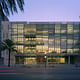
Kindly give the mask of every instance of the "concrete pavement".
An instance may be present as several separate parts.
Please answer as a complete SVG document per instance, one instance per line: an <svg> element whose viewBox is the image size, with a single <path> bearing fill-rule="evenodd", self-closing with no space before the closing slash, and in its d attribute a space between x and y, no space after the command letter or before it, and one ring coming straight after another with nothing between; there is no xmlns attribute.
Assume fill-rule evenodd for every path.
<svg viewBox="0 0 80 80"><path fill-rule="evenodd" d="M25 67L27 66L23 67L12 67L8 68L7 66L3 67L0 66L0 73L25 73L23 74L0 74L0 80L80 80L80 67L75 67L74 65L70 65L66 64L68 65L56 65L53 67L46 67L45 69L45 66L39 67Z"/></svg>

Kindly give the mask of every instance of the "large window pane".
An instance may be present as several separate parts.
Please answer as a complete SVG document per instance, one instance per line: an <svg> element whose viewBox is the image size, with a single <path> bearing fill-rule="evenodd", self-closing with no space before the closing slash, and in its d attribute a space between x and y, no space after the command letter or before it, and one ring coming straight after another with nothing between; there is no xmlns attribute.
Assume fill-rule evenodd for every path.
<svg viewBox="0 0 80 80"><path fill-rule="evenodd" d="M68 24L67 27L67 32L68 34L72 34L73 32L73 24Z"/></svg>

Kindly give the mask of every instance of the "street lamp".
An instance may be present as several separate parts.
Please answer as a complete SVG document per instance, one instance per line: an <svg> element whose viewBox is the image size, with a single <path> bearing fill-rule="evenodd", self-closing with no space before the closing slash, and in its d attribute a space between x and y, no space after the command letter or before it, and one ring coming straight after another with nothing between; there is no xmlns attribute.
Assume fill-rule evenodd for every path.
<svg viewBox="0 0 80 80"><path fill-rule="evenodd" d="M45 57L44 55L45 61L45 67L46 69L47 60L47 56L45 51Z"/></svg>

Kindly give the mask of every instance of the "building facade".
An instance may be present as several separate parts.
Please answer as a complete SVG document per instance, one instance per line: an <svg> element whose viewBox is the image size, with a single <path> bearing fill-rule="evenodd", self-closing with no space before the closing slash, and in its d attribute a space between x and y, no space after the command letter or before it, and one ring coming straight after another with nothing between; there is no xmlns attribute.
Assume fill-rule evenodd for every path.
<svg viewBox="0 0 80 80"><path fill-rule="evenodd" d="M11 36L11 39L16 43L15 47L16 47L17 52L14 56L15 58L15 62L13 63L18 64L44 64L46 62L48 64L71 64L80 63L80 23L78 22L9 22L9 27L8 31Z"/></svg>
<svg viewBox="0 0 80 80"><path fill-rule="evenodd" d="M1 44L4 40L9 39L11 39L11 34L9 30L10 30L10 29L9 25L10 27L10 22L8 21L2 21L1 24ZM5 51L1 51L1 56L3 59L3 64L8 64L8 58L9 54L8 50L3 50ZM11 54L11 64L13 64L13 62L16 63L13 61L16 61L12 59L15 57Z"/></svg>
<svg viewBox="0 0 80 80"><path fill-rule="evenodd" d="M3 32L2 27L2 22L3 20L0 14L0 45L1 47L2 35L2 30ZM2 56L1 55L1 51L0 53L0 64L3 64L3 60L4 60ZM4 20L5 21L9 21L7 17L5 15Z"/></svg>
<svg viewBox="0 0 80 80"><path fill-rule="evenodd" d="M45 63L46 60L48 64L58 63L67 64L68 62L68 64L72 63L70 64L76 63L80 63L80 23L78 22L64 22L66 23L62 22L29 22L31 23L23 22L12 22L10 23L11 27L11 39L17 44L15 45L18 52L15 56L15 63L18 64L41 64Z"/></svg>

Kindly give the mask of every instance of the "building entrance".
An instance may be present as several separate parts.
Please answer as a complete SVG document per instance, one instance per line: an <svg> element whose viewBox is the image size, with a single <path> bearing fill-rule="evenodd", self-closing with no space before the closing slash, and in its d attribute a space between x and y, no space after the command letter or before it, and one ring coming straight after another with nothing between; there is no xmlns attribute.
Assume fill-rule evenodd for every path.
<svg viewBox="0 0 80 80"><path fill-rule="evenodd" d="M62 64L66 63L66 58L64 57L60 57L56 56L58 57L50 56L46 56L46 59L45 56L37 56L37 63L40 64L44 64L46 61L46 64L60 64L58 63Z"/></svg>
<svg viewBox="0 0 80 80"><path fill-rule="evenodd" d="M31 56L25 57L20 56L16 57L16 64L45 64L46 61L46 64L62 64L66 63L66 58L64 57L60 57L56 56L58 57L52 56L45 56L47 57L43 56Z"/></svg>
<svg viewBox="0 0 80 80"><path fill-rule="evenodd" d="M48 57L48 64L61 64L66 62L65 59L65 57Z"/></svg>
<svg viewBox="0 0 80 80"><path fill-rule="evenodd" d="M40 64L44 64L46 60L44 56L37 56L37 63Z"/></svg>

